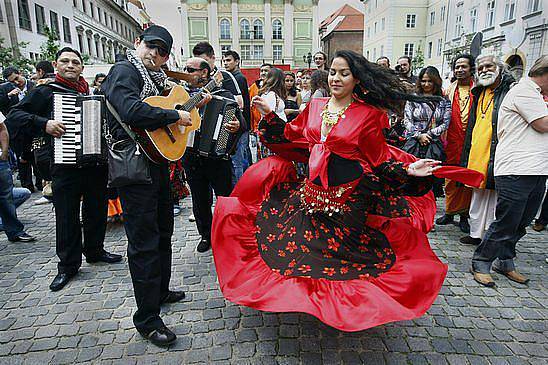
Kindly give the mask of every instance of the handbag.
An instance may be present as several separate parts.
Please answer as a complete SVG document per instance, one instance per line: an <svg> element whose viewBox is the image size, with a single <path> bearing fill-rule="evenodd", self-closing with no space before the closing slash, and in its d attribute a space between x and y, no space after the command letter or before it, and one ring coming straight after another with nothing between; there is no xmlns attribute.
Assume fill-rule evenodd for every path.
<svg viewBox="0 0 548 365"><path fill-rule="evenodd" d="M402 148L404 151L409 153L419 158L432 159L442 161L442 162L446 160L446 156L444 147L443 143L439 137L433 137L431 142L424 146L420 144L417 138L409 138L405 143ZM434 122L436 108L432 111L432 115L430 119L430 122L422 133L430 128Z"/></svg>
<svg viewBox="0 0 548 365"><path fill-rule="evenodd" d="M106 123L104 124L105 132L105 138L107 142L108 152L108 188L114 188L131 185L151 184L152 180L149 167L149 162L146 156L140 152L136 139L137 137L121 119L119 115L107 99L106 106L117 121L131 138L118 141L114 141Z"/></svg>

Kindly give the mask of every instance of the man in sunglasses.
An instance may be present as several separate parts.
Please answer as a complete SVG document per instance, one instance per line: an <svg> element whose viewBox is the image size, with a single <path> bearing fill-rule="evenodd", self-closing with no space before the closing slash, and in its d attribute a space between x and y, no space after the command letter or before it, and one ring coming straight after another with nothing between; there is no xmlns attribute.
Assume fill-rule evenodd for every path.
<svg viewBox="0 0 548 365"><path fill-rule="evenodd" d="M165 326L159 315L161 305L181 301L185 296L184 291L169 291L172 260L171 238L173 233L174 216L170 192L168 164L157 164L149 162L151 184L133 184L117 187L124 212L124 224L128 242L128 260L137 306L133 319L136 328L141 335L157 346L168 346L176 340L175 334ZM102 85L101 89L118 114L123 123L143 129L152 130L174 123L183 126L191 126L190 114L185 111L170 110L151 106L142 101L147 97L160 94L166 86L167 77L160 67L168 61L173 40L168 30L160 26L152 25L134 42L135 49L127 52L127 59L116 63L110 71ZM109 111L108 116L108 125L113 138L118 141L130 138L116 118Z"/></svg>

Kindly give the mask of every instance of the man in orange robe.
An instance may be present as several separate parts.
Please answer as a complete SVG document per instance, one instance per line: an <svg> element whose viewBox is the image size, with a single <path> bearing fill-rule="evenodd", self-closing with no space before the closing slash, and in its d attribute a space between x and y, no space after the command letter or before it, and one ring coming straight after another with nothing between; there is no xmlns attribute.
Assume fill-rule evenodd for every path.
<svg viewBox="0 0 548 365"><path fill-rule="evenodd" d="M459 165L463 147L471 104L473 103L471 90L473 86L474 60L473 56L467 54L458 55L453 61L452 66L453 73L457 80L453 82L447 91L447 96L452 102L452 110L451 121L447 133L447 145L446 150L447 158L446 163L450 165ZM453 224L455 215L460 215L459 226L463 233L470 233L470 228L468 218L468 214L472 193L472 189L462 185L452 180L446 180L445 190L446 198L445 214L436 220L436 224L441 225Z"/></svg>

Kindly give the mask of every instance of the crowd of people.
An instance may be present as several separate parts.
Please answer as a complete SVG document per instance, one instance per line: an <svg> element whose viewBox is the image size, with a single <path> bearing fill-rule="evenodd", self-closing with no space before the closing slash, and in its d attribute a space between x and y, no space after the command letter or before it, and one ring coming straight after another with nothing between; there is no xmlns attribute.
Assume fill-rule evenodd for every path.
<svg viewBox="0 0 548 365"><path fill-rule="evenodd" d="M17 218L16 208L36 189L44 191L37 204L54 202L58 271L49 288L58 292L78 274L83 254L87 262L118 263L123 257L104 250L107 222L123 222L128 242L127 256L137 307L133 320L138 333L158 346L173 344L177 337L160 319L160 306L182 300L186 293L170 289L174 217L181 213L180 200L191 195L192 216L200 236L195 249L202 254L212 247L221 289L228 300L264 311L304 311L341 330L354 331L422 315L437 297L447 270L430 248L426 234L434 229L435 199L445 197L445 213L435 221L437 225L457 224L464 234L459 243L477 245L471 265L472 277L484 286L495 286L490 269L524 285L529 280L515 269L516 246L540 208L546 189L548 138L548 56L541 57L517 84L495 55L459 55L452 61L453 81L445 90L438 70L432 66L423 67L415 77L411 57L401 56L392 70L388 56L371 62L353 51L338 51L331 60L321 51L314 55L315 68L284 71L270 64L260 65L259 78L249 83L240 69L240 55L233 49L222 54L222 69L218 68L215 50L207 41L196 44L184 67L186 82L168 77L163 69L174 41L168 30L154 24L135 40L135 49L119 56L107 75L97 74L91 88L82 76L84 61L77 49L61 48L53 62L39 61L31 81L13 67L3 68L5 83L0 86L0 217L9 241L34 241ZM217 158L199 153L191 142L180 161L148 162L133 129L155 130L173 124L185 129L193 124L190 112L151 106L142 100L168 91L181 84L190 96L201 98L196 107L203 118L213 94L238 104L238 114L223 127L237 140L229 157ZM53 162L53 140L68 132L62 122L53 118L54 95L59 92L77 95L103 95L106 101L105 142L109 151L116 143L134 147L131 157L144 163L145 171L118 185L113 183L109 152L81 159L73 166ZM548 222L547 198L533 229L541 232ZM206 94L202 89L216 74L222 81ZM22 188L13 187L12 171L16 168Z"/></svg>

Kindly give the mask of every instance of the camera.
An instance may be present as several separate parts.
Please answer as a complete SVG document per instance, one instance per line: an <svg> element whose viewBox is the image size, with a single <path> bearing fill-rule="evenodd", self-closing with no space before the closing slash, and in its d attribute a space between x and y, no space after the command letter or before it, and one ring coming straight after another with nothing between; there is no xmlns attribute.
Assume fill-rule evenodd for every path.
<svg viewBox="0 0 548 365"><path fill-rule="evenodd" d="M397 73L401 73L402 71L402 69L401 64L400 66L399 64L395 66L395 70Z"/></svg>

